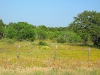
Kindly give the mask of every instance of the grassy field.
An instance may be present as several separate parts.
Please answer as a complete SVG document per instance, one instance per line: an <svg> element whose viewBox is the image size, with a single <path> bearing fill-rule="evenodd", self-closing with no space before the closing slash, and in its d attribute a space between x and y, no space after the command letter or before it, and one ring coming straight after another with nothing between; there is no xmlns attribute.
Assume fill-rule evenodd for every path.
<svg viewBox="0 0 100 75"><path fill-rule="evenodd" d="M40 46L38 45L38 41L36 41L32 43L25 41L21 42L9 43L2 41L0 41L0 75L100 75L100 49L94 48L86 46L74 46L66 44L61 44L53 43L49 41L47 41L48 46ZM90 57L88 57L88 49L90 48ZM56 49L56 44L58 47L57 51ZM20 45L20 48L17 47Z"/></svg>

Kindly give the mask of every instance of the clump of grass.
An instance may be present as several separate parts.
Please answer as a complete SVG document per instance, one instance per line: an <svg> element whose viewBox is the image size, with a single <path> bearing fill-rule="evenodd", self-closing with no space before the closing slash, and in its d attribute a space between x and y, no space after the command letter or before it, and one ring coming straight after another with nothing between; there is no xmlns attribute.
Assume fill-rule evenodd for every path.
<svg viewBox="0 0 100 75"><path fill-rule="evenodd" d="M43 41L39 41L39 45L43 46L47 46L47 43Z"/></svg>
<svg viewBox="0 0 100 75"><path fill-rule="evenodd" d="M16 40L7 38L3 38L5 39L1 39L0 41L3 42L10 44L14 44Z"/></svg>

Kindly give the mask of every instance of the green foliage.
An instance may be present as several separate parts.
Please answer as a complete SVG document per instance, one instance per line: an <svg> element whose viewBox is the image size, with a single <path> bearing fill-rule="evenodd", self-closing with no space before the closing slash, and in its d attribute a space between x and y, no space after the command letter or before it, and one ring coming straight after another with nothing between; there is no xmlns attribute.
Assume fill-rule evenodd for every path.
<svg viewBox="0 0 100 75"><path fill-rule="evenodd" d="M20 41L25 40L29 39L27 40L32 41L36 40L35 39L35 32L33 26L25 22L20 22L16 23L10 23L6 30L6 34L5 32L7 38L14 39L16 39Z"/></svg>
<svg viewBox="0 0 100 75"><path fill-rule="evenodd" d="M47 46L47 43L43 41L39 41L39 45L46 46Z"/></svg>
<svg viewBox="0 0 100 75"><path fill-rule="evenodd" d="M29 39L35 37L35 33L33 28L31 27L33 26L25 22L18 22L18 24L16 26L17 31L17 35L20 35L17 37L20 41L20 39L24 40Z"/></svg>
<svg viewBox="0 0 100 75"><path fill-rule="evenodd" d="M66 43L66 39L65 38L61 36L61 38L60 36L57 40L57 43Z"/></svg>
<svg viewBox="0 0 100 75"><path fill-rule="evenodd" d="M44 31L48 31L48 28L46 26L42 25L38 26L38 28Z"/></svg>
<svg viewBox="0 0 100 75"><path fill-rule="evenodd" d="M2 20L0 18L0 39L4 37L4 24Z"/></svg>
<svg viewBox="0 0 100 75"><path fill-rule="evenodd" d="M70 43L74 43L78 44L76 43L81 42L81 37L75 33L70 31L71 32L68 32L66 33L67 37L67 42Z"/></svg>
<svg viewBox="0 0 100 75"><path fill-rule="evenodd" d="M43 26L45 29L43 29L40 25L37 29L37 38L40 40L46 39L47 37L47 32L45 30L47 29Z"/></svg>
<svg viewBox="0 0 100 75"><path fill-rule="evenodd" d="M49 33L48 38L51 40L53 40L54 36L53 38L54 34L54 32L49 31L48 35Z"/></svg>
<svg viewBox="0 0 100 75"><path fill-rule="evenodd" d="M14 27L9 25L6 30L5 32L6 38L15 39L17 36L16 37L17 33L17 32L14 28Z"/></svg>
<svg viewBox="0 0 100 75"><path fill-rule="evenodd" d="M35 40L35 37L33 37L28 40L32 42Z"/></svg>
<svg viewBox="0 0 100 75"><path fill-rule="evenodd" d="M2 39L1 38L0 42L4 42L10 44L14 44L16 41L17 40L6 38Z"/></svg>
<svg viewBox="0 0 100 75"><path fill-rule="evenodd" d="M94 45L98 45L99 42L98 39L100 36L100 13L99 13L95 11L85 11L79 14L75 17L74 16L74 21L70 24L69 29L75 32L79 35L80 35L82 39L85 44L91 39L92 42L93 40Z"/></svg>
<svg viewBox="0 0 100 75"><path fill-rule="evenodd" d="M66 43L66 40L68 43L70 39L70 42L73 42L71 37L72 36L73 38L72 34L70 34L71 36L69 36L70 31L66 30L69 28L65 27L54 27L56 28L52 27L47 27L43 25L37 27L27 23L28 22L22 22L14 23L10 22L5 31L5 38L14 39L19 40L17 41L27 40L33 42L35 39L36 38L39 40L50 39L58 42L59 43ZM76 38L75 36L74 40ZM41 45L41 42L40 43Z"/></svg>

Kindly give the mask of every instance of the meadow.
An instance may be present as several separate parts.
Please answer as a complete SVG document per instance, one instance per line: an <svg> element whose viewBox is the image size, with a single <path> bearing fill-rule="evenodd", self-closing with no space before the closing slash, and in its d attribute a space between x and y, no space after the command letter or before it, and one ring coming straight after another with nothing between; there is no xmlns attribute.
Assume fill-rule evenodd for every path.
<svg viewBox="0 0 100 75"><path fill-rule="evenodd" d="M87 46L71 45L64 43L66 44L55 43L51 41L46 41L47 45L48 46L42 46L38 45L38 42L40 41L37 40L33 42L24 41L20 42L9 42L2 40L0 42L0 75L100 75L100 49L92 47ZM90 48L90 54L89 56L88 51ZM56 48L57 45L57 50Z"/></svg>

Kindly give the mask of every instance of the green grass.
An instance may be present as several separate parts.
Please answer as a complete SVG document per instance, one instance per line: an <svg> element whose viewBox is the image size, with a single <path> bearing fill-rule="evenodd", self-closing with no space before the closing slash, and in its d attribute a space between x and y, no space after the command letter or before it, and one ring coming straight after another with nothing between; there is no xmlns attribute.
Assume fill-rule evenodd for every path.
<svg viewBox="0 0 100 75"><path fill-rule="evenodd" d="M61 44L53 43L49 41L49 42L47 41L48 46L39 46L37 41L36 41L33 43L27 42L27 41L11 43L7 43L2 41L0 43L0 75L33 75L98 75L100 74L99 69L100 71L100 50L96 48L90 48L90 58L88 61L88 51L89 47L87 46L73 46L66 44ZM17 54L18 49L18 45L20 45L21 46L19 50L19 54ZM56 51L56 45L58 45L58 49ZM19 58L17 58L17 55L19 55Z"/></svg>

